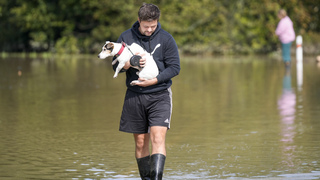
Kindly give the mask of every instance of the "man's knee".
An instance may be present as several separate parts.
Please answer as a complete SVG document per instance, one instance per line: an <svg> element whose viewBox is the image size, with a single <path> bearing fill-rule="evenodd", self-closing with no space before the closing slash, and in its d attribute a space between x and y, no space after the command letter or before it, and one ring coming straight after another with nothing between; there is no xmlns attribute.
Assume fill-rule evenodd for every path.
<svg viewBox="0 0 320 180"><path fill-rule="evenodd" d="M152 144L158 144L160 145L165 143L165 139L167 130L167 127L155 126L156 127L151 127L150 136L151 136L151 140Z"/></svg>
<svg viewBox="0 0 320 180"><path fill-rule="evenodd" d="M151 141L153 145L160 145L165 143L165 136L164 136L161 134L156 134L156 135L152 137Z"/></svg>
<svg viewBox="0 0 320 180"><path fill-rule="evenodd" d="M149 135L145 134L135 134L134 137L135 137L136 149L138 151L142 151L148 148L149 146Z"/></svg>
<svg viewBox="0 0 320 180"><path fill-rule="evenodd" d="M136 143L136 150L138 151L142 151L148 148L149 145L150 144L143 141L139 141L137 142Z"/></svg>

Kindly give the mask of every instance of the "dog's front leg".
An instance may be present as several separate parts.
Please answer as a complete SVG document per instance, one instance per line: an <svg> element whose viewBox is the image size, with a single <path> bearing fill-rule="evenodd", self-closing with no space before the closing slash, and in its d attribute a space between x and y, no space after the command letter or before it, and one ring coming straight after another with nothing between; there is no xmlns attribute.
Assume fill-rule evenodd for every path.
<svg viewBox="0 0 320 180"><path fill-rule="evenodd" d="M113 77L114 78L115 78L119 75L118 74L124 66L125 64L125 62L123 63L120 62L117 67L115 71L115 73Z"/></svg>
<svg viewBox="0 0 320 180"><path fill-rule="evenodd" d="M115 63L119 60L116 59L112 61L112 65L117 64Z"/></svg>

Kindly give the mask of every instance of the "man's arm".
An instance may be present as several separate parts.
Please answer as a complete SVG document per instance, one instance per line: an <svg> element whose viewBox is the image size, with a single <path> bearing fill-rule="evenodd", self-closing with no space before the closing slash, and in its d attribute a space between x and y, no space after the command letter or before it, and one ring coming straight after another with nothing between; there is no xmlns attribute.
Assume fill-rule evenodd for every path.
<svg viewBox="0 0 320 180"><path fill-rule="evenodd" d="M143 78L140 78L137 80L141 81L134 84L140 86L145 87L157 84L158 82L157 78L152 78L154 79L147 80Z"/></svg>
<svg viewBox="0 0 320 180"><path fill-rule="evenodd" d="M180 59L179 55L178 48L175 41L171 35L171 38L169 38L165 45L164 54L164 62L165 68L157 77L158 83L160 83L168 81L175 76L179 74L180 70Z"/></svg>

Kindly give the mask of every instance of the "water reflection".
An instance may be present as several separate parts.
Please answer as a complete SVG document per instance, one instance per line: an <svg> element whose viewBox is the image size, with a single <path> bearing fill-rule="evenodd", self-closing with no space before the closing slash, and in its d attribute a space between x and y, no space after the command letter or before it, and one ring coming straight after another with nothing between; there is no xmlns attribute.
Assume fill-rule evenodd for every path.
<svg viewBox="0 0 320 180"><path fill-rule="evenodd" d="M302 90L303 80L303 62L301 61L297 61L296 65L297 73L297 81L298 91L301 91Z"/></svg>
<svg viewBox="0 0 320 180"><path fill-rule="evenodd" d="M283 164L290 167L294 166L293 157L294 159L294 154L296 147L296 145L294 145L294 140L296 132L296 127L294 121L295 121L296 105L296 95L292 88L291 81L291 69L290 67L286 67L285 76L284 74L282 85L282 94L278 100L278 107L281 118L281 141L283 142L282 146L283 160Z"/></svg>
<svg viewBox="0 0 320 180"><path fill-rule="evenodd" d="M291 81L291 71L290 67L287 67L286 70L285 74L283 78L282 89L282 94L278 101L278 108L280 112L281 118L283 124L291 125L294 123L296 108L295 109L296 103L296 95L292 88ZM289 140L282 140L285 141L293 141L288 139Z"/></svg>
<svg viewBox="0 0 320 180"><path fill-rule="evenodd" d="M253 58L247 57L241 58L215 57L210 59L194 58L182 59L182 73L174 79L173 92L173 122L167 138L168 158L166 162L165 179L169 180L188 179L246 179L277 178L294 179L315 179L320 177L320 120L320 92L320 72L313 63L305 64L303 91L296 90L297 84L295 67L284 73L283 64L265 57ZM101 61L94 57L78 57L63 59L36 59L14 58L0 59L0 179L125 179L138 180L139 176L134 156L132 138L132 134L120 133L118 129L125 88L125 75L114 79L110 60Z"/></svg>

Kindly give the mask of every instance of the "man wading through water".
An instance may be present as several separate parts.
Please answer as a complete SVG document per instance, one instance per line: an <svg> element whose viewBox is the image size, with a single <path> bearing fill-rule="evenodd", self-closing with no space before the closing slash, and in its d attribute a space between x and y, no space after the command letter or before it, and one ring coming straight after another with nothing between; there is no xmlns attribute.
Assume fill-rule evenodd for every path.
<svg viewBox="0 0 320 180"><path fill-rule="evenodd" d="M121 117L119 130L124 132L133 133L135 144L135 154L141 179L147 180L151 179L160 180L162 178L166 156L165 139L167 130L170 128L170 124L172 108L172 96L171 87L172 83L171 78L179 74L180 70L180 60L177 46L173 37L167 32L162 29L159 22L160 14L160 10L156 5L144 3L140 8L138 14L138 21L133 24L132 28L122 33L117 42L119 43L124 42L129 45L133 43L137 43L149 53L160 43L160 47L154 52L153 57L159 69L159 75L155 78L148 80L139 78L140 82L134 86L130 86L131 81L138 79L137 70L131 67L130 61L127 62L122 71L126 71L126 82L127 88ZM141 67L143 67L147 59L141 54L142 57L139 62ZM149 151L149 142L151 142L151 155ZM114 70L118 64L113 65Z"/></svg>

